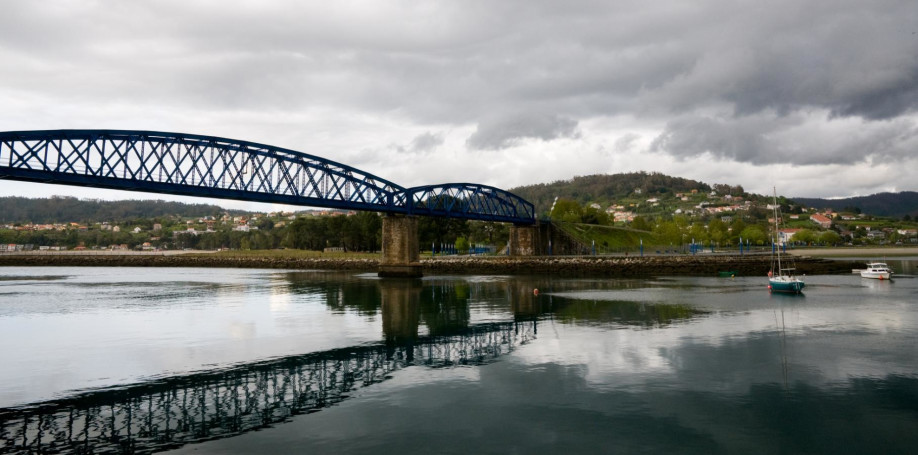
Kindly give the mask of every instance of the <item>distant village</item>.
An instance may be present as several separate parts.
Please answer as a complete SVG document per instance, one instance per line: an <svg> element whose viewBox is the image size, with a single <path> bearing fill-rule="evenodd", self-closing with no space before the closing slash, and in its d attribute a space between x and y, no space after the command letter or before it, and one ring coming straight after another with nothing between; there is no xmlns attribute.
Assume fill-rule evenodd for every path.
<svg viewBox="0 0 918 455"><path fill-rule="evenodd" d="M551 210L541 216L555 222L612 226L647 233L641 240L666 245L695 241L719 245L734 245L740 241L762 246L769 244L775 236L774 226L778 224L777 243L787 245L901 245L918 243L918 224L906 216L902 219L878 217L856 211L838 211L803 207L783 199L779 200L781 219L775 220L772 199L755 195L724 194L713 191L660 192L649 194L636 187L631 193L614 202L590 202L582 206L571 199L557 198ZM333 251L379 251L381 219L377 213L333 210L312 211L233 214L197 217L166 216L90 223L69 222L48 224L10 223L0 226L0 252L81 250L146 251L198 249L261 249L290 248ZM508 228L497 223L432 221L422 221L419 234L422 245L451 245L458 241L500 246L506 243ZM606 239L602 245L614 245L615 241Z"/></svg>
<svg viewBox="0 0 918 455"><path fill-rule="evenodd" d="M18 233L46 233L50 234L89 233L93 232L109 234L112 239L130 237L133 241L139 237L145 239L141 242L94 244L84 241L72 247L52 243L62 237L49 235L47 244L19 243L0 243L0 251L23 251L103 250L119 251L126 250L156 251L162 249L180 248L185 244L192 242L182 241L186 236L193 237L212 235L228 232L249 233L262 229L271 230L284 228L287 224L300 218L337 217L349 217L357 214L353 211L325 210L316 211L256 213L241 215L206 216L188 219L173 219L168 222L149 220L135 220L125 223L118 223L106 221L89 224L74 222L46 224L7 224L0 226L0 237L3 231Z"/></svg>
<svg viewBox="0 0 918 455"><path fill-rule="evenodd" d="M773 214L774 204L763 203L728 194L720 195L715 191L703 193L697 190L673 193L671 197L655 197L641 198L642 190L636 187L627 202L611 204L604 208L599 203L590 203L590 208L603 211L617 224L628 225L638 217L661 219L672 217L687 217L705 222L715 218L728 225L739 219L750 219L748 213L756 209L764 209L769 227L776 225ZM874 217L867 214L850 212L836 212L831 209L824 209L800 207L784 207L792 213L782 213L782 217L776 221L779 226L788 226L779 229L778 244L797 243L809 244L814 240L805 234L835 231L843 242L852 244L856 242L874 244L918 244L918 228L907 218L905 223Z"/></svg>

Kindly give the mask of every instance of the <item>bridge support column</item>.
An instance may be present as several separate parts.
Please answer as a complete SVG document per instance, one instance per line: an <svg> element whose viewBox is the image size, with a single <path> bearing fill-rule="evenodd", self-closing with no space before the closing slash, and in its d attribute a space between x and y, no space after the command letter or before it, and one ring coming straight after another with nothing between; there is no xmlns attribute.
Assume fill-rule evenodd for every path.
<svg viewBox="0 0 918 455"><path fill-rule="evenodd" d="M510 229L510 256L536 256L542 254L541 247L541 231L539 225L513 225Z"/></svg>
<svg viewBox="0 0 918 455"><path fill-rule="evenodd" d="M415 216L387 215L383 218L382 229L382 257L378 271L378 277L400 277L417 278L423 276L419 259L418 222Z"/></svg>

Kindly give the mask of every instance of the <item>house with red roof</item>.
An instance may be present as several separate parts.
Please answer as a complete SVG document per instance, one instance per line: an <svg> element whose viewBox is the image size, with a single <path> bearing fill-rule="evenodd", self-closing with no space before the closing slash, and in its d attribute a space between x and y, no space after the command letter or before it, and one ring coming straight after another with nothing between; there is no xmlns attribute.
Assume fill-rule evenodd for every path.
<svg viewBox="0 0 918 455"><path fill-rule="evenodd" d="M825 229L829 229L831 227L832 221L829 217L821 214L814 214L810 216L810 220L816 223Z"/></svg>

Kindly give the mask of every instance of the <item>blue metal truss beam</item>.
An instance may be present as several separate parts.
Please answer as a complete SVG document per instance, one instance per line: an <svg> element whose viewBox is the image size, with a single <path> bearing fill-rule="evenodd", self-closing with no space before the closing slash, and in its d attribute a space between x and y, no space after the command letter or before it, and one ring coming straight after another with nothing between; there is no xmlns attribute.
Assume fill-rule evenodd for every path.
<svg viewBox="0 0 918 455"><path fill-rule="evenodd" d="M131 130L48 130L38 131L0 132L0 178L26 181L205 197L341 209L531 224L536 222L533 205L511 193L485 185L458 183L407 188L349 166L304 153L257 143L201 135Z"/></svg>
<svg viewBox="0 0 918 455"><path fill-rule="evenodd" d="M429 216L451 217L478 220L506 222L521 224L532 224L535 219L534 205L507 191L484 185L469 183L452 183L448 184L413 187L405 191L410 202L411 214Z"/></svg>

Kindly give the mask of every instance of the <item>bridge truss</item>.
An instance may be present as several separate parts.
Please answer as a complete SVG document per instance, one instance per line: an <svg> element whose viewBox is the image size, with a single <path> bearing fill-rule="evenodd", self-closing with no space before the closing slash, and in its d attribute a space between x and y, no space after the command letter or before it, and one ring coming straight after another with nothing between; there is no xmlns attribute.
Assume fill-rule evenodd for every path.
<svg viewBox="0 0 918 455"><path fill-rule="evenodd" d="M333 161L296 151L262 144L216 137L176 133L122 130L48 130L38 131L0 132L0 178L15 180L227 199L352 210L375 211L390 214L421 215L529 224L535 223L534 206L516 195L496 188L476 184L458 183L407 188L365 172Z"/></svg>

